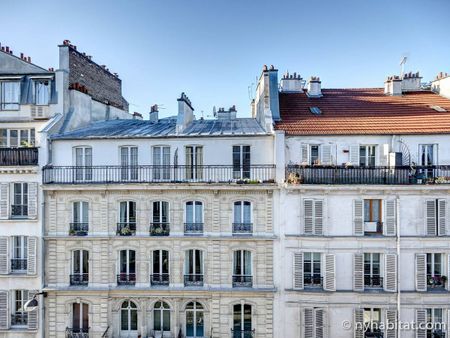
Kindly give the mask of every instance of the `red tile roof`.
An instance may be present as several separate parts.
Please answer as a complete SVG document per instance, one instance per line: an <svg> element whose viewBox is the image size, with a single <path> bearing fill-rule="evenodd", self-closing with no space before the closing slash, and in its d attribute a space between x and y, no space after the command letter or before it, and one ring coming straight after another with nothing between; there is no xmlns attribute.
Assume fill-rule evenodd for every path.
<svg viewBox="0 0 450 338"><path fill-rule="evenodd" d="M351 134L355 135L370 134L435 134L450 133L450 100L428 91L406 93L401 96L389 96L384 94L384 90L380 88L372 88L368 89L323 89L321 98L310 98L304 93L279 93L281 121L276 123L275 129L285 131L287 135L343 135ZM310 107L319 107L322 113L318 116L311 114ZM440 106L447 112L439 112L431 108L431 106Z"/></svg>

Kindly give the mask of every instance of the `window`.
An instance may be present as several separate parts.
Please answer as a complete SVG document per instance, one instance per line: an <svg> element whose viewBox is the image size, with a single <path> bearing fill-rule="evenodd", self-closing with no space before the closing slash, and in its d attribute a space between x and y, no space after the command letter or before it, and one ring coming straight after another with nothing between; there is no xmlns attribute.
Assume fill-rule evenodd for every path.
<svg viewBox="0 0 450 338"><path fill-rule="evenodd" d="M89 280L89 252L86 250L74 250L72 254L72 273L70 277L70 285L87 285Z"/></svg>
<svg viewBox="0 0 450 338"><path fill-rule="evenodd" d="M252 330L252 306L248 304L235 304L233 307L233 327L232 338L242 338L253 337Z"/></svg>
<svg viewBox="0 0 450 338"><path fill-rule="evenodd" d="M119 285L134 285L136 280L136 255L134 250L121 250L119 257L119 273L117 281Z"/></svg>
<svg viewBox="0 0 450 338"><path fill-rule="evenodd" d="M137 330L138 323L136 322L138 321L137 314L137 307L135 303L131 301L125 301L122 303L121 310L121 328L122 334L126 335L127 334L135 334Z"/></svg>
<svg viewBox="0 0 450 338"><path fill-rule="evenodd" d="M89 305L85 303L79 302L81 303L73 303L72 306L72 332L75 333L88 333L89 329ZM82 337L82 335L78 336Z"/></svg>
<svg viewBox="0 0 450 338"><path fill-rule="evenodd" d="M429 236L445 236L447 232L446 220L447 208L447 203L446 199L431 199L425 201L425 208L426 213L425 217L426 229L426 234Z"/></svg>
<svg viewBox="0 0 450 338"><path fill-rule="evenodd" d="M12 248L11 271L16 272L23 273L27 271L28 249L28 237L24 236L13 236L12 238L13 244Z"/></svg>
<svg viewBox="0 0 450 338"><path fill-rule="evenodd" d="M165 331L169 332L170 330L170 308L168 304L160 301L155 303L154 310L154 331L157 332Z"/></svg>
<svg viewBox="0 0 450 338"><path fill-rule="evenodd" d="M378 288L383 286L381 275L380 257L380 253L364 253L364 287L374 287Z"/></svg>
<svg viewBox="0 0 450 338"><path fill-rule="evenodd" d="M321 269L321 254L317 253L305 252L304 255L303 267L304 271L304 283L305 287L312 286L322 286Z"/></svg>
<svg viewBox="0 0 450 338"><path fill-rule="evenodd" d="M381 309L377 308L364 308L363 317L364 322L363 324L365 335L365 337L376 337L376 333L381 333L380 325L381 321Z"/></svg>
<svg viewBox="0 0 450 338"><path fill-rule="evenodd" d="M320 162L319 149L319 145L310 145L310 154L309 163L313 165L315 164L319 164Z"/></svg>
<svg viewBox="0 0 450 338"><path fill-rule="evenodd" d="M74 150L75 174L75 179L79 181L82 180L92 180L92 147L75 147Z"/></svg>
<svg viewBox="0 0 450 338"><path fill-rule="evenodd" d="M233 283L233 287L252 287L252 269L251 252L246 250L239 250L234 252L234 260L232 281Z"/></svg>
<svg viewBox="0 0 450 338"><path fill-rule="evenodd" d="M364 199L364 221L365 233L382 233L382 200L378 199Z"/></svg>
<svg viewBox="0 0 450 338"><path fill-rule="evenodd" d="M233 233L252 233L252 225L251 206L251 202L247 201L238 201L234 203L234 214L233 229Z"/></svg>
<svg viewBox="0 0 450 338"><path fill-rule="evenodd" d="M153 180L170 180L170 147L166 146L154 146L153 149Z"/></svg>
<svg viewBox="0 0 450 338"><path fill-rule="evenodd" d="M443 271L443 255L439 253L427 253L426 257L427 261L427 283L428 287L433 288L437 287L441 288L444 287L444 283L442 279Z"/></svg>
<svg viewBox="0 0 450 338"><path fill-rule="evenodd" d="M0 110L18 110L20 101L20 81L2 81L0 84L0 92L1 96L0 103Z"/></svg>
<svg viewBox="0 0 450 338"><path fill-rule="evenodd" d="M194 249L192 250L187 250L185 256L185 286L203 286L203 251Z"/></svg>
<svg viewBox="0 0 450 338"><path fill-rule="evenodd" d="M154 250L152 260L152 266L151 285L169 285L169 252L165 250Z"/></svg>
<svg viewBox="0 0 450 338"><path fill-rule="evenodd" d="M185 233L199 233L203 232L203 203L200 201L187 201L185 209Z"/></svg>
<svg viewBox="0 0 450 338"><path fill-rule="evenodd" d="M28 313L24 311L23 307L28 300L28 291L26 290L15 290L14 292L14 296L11 323L12 326L26 326L28 323Z"/></svg>
<svg viewBox="0 0 450 338"><path fill-rule="evenodd" d="M49 101L50 87L50 82L47 80L38 80L34 81L34 92L35 104L38 105L48 105Z"/></svg>
<svg viewBox="0 0 450 338"><path fill-rule="evenodd" d="M426 318L427 326L426 324L427 332L427 337L434 338L444 338L445 336L444 332L446 326L446 322L443 318L443 309L439 308L427 308L426 311Z"/></svg>
<svg viewBox="0 0 450 338"><path fill-rule="evenodd" d="M134 146L124 146L120 148L120 159L122 168L121 169L121 179L126 181L129 180L138 180L138 148Z"/></svg>
<svg viewBox="0 0 450 338"><path fill-rule="evenodd" d="M0 147L31 147L35 145L35 128L29 129L0 129Z"/></svg>
<svg viewBox="0 0 450 338"><path fill-rule="evenodd" d="M437 164L437 145L435 144L423 144L419 145L419 164L422 166L432 166ZM427 168L421 170L424 176L427 177L433 177L433 171L435 171L431 168Z"/></svg>
<svg viewBox="0 0 450 338"><path fill-rule="evenodd" d="M71 225L70 232L71 235L86 235L88 231L89 219L89 203L84 201L77 201L73 203L73 221Z"/></svg>
<svg viewBox="0 0 450 338"><path fill-rule="evenodd" d="M187 146L185 150L186 150L186 179L191 180L201 180L203 177L203 146Z"/></svg>
<svg viewBox="0 0 450 338"><path fill-rule="evenodd" d="M155 201L153 203L152 218L152 222L150 230L150 234L154 236L158 236L169 235L169 203L164 201Z"/></svg>
<svg viewBox="0 0 450 338"><path fill-rule="evenodd" d="M233 146L233 179L250 179L250 146L241 145L237 146Z"/></svg>
<svg viewBox="0 0 450 338"><path fill-rule="evenodd" d="M376 146L374 145L363 145L359 147L359 157L360 161L359 165L362 166L367 167L371 167L375 166L376 162L375 160L376 158Z"/></svg>
<svg viewBox="0 0 450 338"><path fill-rule="evenodd" d="M204 316L203 307L200 303L196 302L191 302L186 305L186 337L190 338L193 337L204 337L205 332L204 327Z"/></svg>
<svg viewBox="0 0 450 338"><path fill-rule="evenodd" d="M132 201L124 201L119 203L119 221L117 229L117 234L122 235L130 235L135 234L136 230L136 202Z"/></svg>
<svg viewBox="0 0 450 338"><path fill-rule="evenodd" d="M13 183L13 203L11 207L12 217L19 218L26 218L28 215L28 183Z"/></svg>

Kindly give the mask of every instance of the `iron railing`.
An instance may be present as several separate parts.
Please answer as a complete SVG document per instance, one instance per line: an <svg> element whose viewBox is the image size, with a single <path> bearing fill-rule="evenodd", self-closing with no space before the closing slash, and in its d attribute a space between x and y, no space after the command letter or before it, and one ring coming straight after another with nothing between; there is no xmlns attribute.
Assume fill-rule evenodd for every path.
<svg viewBox="0 0 450 338"><path fill-rule="evenodd" d="M150 231L150 236L169 236L170 232L170 223L150 223L150 228L149 233Z"/></svg>
<svg viewBox="0 0 450 338"><path fill-rule="evenodd" d="M232 230L233 234L251 234L253 231L253 223L233 223L232 226Z"/></svg>
<svg viewBox="0 0 450 338"><path fill-rule="evenodd" d="M427 274L427 285L429 290L435 289L440 289L444 288L446 279L443 276L435 274L434 276Z"/></svg>
<svg viewBox="0 0 450 338"><path fill-rule="evenodd" d="M38 147L21 147L19 148L0 148L0 166L17 166L34 165L38 165Z"/></svg>
<svg viewBox="0 0 450 338"><path fill-rule="evenodd" d="M28 313L24 312L23 313L19 312L11 314L11 326L24 326L28 325Z"/></svg>
<svg viewBox="0 0 450 338"><path fill-rule="evenodd" d="M16 271L26 271L27 269L27 259L19 258L12 258L11 261L11 269L13 272Z"/></svg>
<svg viewBox="0 0 450 338"><path fill-rule="evenodd" d="M307 287L322 287L323 285L323 277L322 277L319 275L304 274L304 286Z"/></svg>
<svg viewBox="0 0 450 338"><path fill-rule="evenodd" d="M231 337L234 338L251 338L255 337L255 329L251 330L245 330L235 329L231 329Z"/></svg>
<svg viewBox="0 0 450 338"><path fill-rule="evenodd" d="M253 277L248 275L233 275L232 278L232 286L235 287L245 287L250 288L252 287Z"/></svg>
<svg viewBox="0 0 450 338"><path fill-rule="evenodd" d="M85 236L88 234L89 228L89 223L81 222L72 222L74 223L70 223L70 225L69 234L73 236Z"/></svg>
<svg viewBox="0 0 450 338"><path fill-rule="evenodd" d="M383 338L384 336L383 332L379 331L374 331L372 332L368 331L364 333L364 338Z"/></svg>
<svg viewBox="0 0 450 338"><path fill-rule="evenodd" d="M188 274L184 275L184 285L187 286L203 286L204 282L204 275L202 274Z"/></svg>
<svg viewBox="0 0 450 338"><path fill-rule="evenodd" d="M71 274L70 277L70 285L75 286L87 286L89 281L89 274L87 273L79 273L77 274Z"/></svg>
<svg viewBox="0 0 450 338"><path fill-rule="evenodd" d="M251 165L249 169L250 173L244 177L236 176L236 167L229 165L209 165L195 166L194 171L192 166L180 165L175 166L171 165L163 166L148 165L128 166L91 166L87 167L73 166L47 166L43 168L43 184L75 184L98 183L191 183L246 183L250 184L259 183L274 183L275 175L275 165ZM155 175L155 173L163 170L168 171L169 175Z"/></svg>
<svg viewBox="0 0 450 338"><path fill-rule="evenodd" d="M19 205L15 204L17 205L11 205L11 216L20 218L21 217L28 217L28 205Z"/></svg>
<svg viewBox="0 0 450 338"><path fill-rule="evenodd" d="M422 166L408 166L388 167L384 166L370 167L334 166L312 166L288 165L286 168L286 179L288 183L299 184L369 184L392 185L427 184L450 184L450 165Z"/></svg>
<svg viewBox="0 0 450 338"><path fill-rule="evenodd" d="M170 282L169 275L168 273L161 273L159 274L154 274L150 275L150 282L152 286L168 286Z"/></svg>
<svg viewBox="0 0 450 338"><path fill-rule="evenodd" d="M365 277L364 275L364 287L375 288L382 288L383 286L383 277L379 276L370 276L366 275Z"/></svg>
<svg viewBox="0 0 450 338"><path fill-rule="evenodd" d="M89 338L89 328L85 329L86 328L80 328L76 329L72 328L66 328L65 333L66 338Z"/></svg>
<svg viewBox="0 0 450 338"><path fill-rule="evenodd" d="M199 234L203 233L203 227L204 223L184 223L184 230L185 234Z"/></svg>
<svg viewBox="0 0 450 338"><path fill-rule="evenodd" d="M446 337L446 333L441 330L429 330L427 333L427 338L444 338Z"/></svg>
<svg viewBox="0 0 450 338"><path fill-rule="evenodd" d="M134 273L122 273L117 275L117 284L120 285L135 285L136 281L136 274Z"/></svg>
<svg viewBox="0 0 450 338"><path fill-rule="evenodd" d="M128 236L135 235L136 231L136 222L125 222L127 223L122 222L118 222L117 225L117 227L116 234L122 236Z"/></svg>

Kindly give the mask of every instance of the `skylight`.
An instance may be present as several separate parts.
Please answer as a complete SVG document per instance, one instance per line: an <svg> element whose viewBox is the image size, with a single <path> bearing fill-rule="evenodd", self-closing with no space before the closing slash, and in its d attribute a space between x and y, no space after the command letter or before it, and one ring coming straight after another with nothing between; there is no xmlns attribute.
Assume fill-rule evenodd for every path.
<svg viewBox="0 0 450 338"><path fill-rule="evenodd" d="M319 107L309 107L310 110L313 115L321 115L322 113L322 112Z"/></svg>
<svg viewBox="0 0 450 338"><path fill-rule="evenodd" d="M446 112L446 109L443 108L439 106L435 105L434 106L430 106L430 108L434 109L435 111L442 112Z"/></svg>

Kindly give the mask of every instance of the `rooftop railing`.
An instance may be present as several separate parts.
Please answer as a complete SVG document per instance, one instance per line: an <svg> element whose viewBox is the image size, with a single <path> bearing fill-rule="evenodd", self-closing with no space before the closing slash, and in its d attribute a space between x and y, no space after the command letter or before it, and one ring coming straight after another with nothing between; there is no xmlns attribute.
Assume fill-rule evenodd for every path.
<svg viewBox="0 0 450 338"><path fill-rule="evenodd" d="M132 166L108 166L91 166L87 167L67 166L47 166L43 168L43 184L59 184L122 183L240 183L245 184L274 183L275 175L275 165L256 165L246 166L246 171L239 171L240 167L229 165L207 165L191 166L179 165L175 166L171 165L163 166L146 165Z"/></svg>
<svg viewBox="0 0 450 338"><path fill-rule="evenodd" d="M38 147L21 147L19 148L0 148L0 166L17 166L34 165L38 165Z"/></svg>

